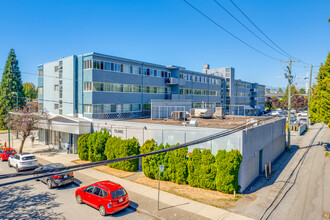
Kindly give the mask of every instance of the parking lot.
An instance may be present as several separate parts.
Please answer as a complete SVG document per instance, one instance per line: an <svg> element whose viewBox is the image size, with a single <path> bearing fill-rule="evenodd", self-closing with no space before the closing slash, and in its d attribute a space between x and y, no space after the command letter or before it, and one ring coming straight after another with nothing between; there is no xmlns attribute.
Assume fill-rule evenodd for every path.
<svg viewBox="0 0 330 220"><path fill-rule="evenodd" d="M76 184L69 184L69 185L57 188L49 189L46 185L39 181L33 180L3 187L0 187L1 206L0 207L1 219L8 219L6 218L15 219L102 219L107 218L134 219L151 219L151 217L142 213L138 213L133 208L129 207L122 211L116 214L104 217L99 214L98 210L91 207L85 204L77 204L74 195L75 191L79 186ZM7 161L0 162L0 174L16 173L16 169L8 167ZM94 180L78 173L75 175L77 183L83 183L84 182L88 184L93 183ZM0 183L8 182L10 180L0 180ZM23 177L15 178L15 180L22 179ZM39 164L44 162L39 160Z"/></svg>

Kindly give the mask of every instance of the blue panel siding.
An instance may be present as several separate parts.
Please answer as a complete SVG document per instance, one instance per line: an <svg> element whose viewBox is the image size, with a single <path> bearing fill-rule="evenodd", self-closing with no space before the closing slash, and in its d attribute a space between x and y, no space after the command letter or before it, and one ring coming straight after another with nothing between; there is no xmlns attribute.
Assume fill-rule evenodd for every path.
<svg viewBox="0 0 330 220"><path fill-rule="evenodd" d="M86 92L84 93L92 96L93 105L94 104L118 104L133 103L137 103L137 104L141 102L141 94L139 93L125 93L105 92Z"/></svg>

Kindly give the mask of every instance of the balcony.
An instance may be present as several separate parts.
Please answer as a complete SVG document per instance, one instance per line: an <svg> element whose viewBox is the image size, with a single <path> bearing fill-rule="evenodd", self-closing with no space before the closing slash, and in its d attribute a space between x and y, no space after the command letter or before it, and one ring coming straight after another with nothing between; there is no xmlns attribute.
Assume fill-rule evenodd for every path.
<svg viewBox="0 0 330 220"><path fill-rule="evenodd" d="M177 78L172 77L168 78L165 78L165 84L170 85L185 85L185 80L180 78Z"/></svg>

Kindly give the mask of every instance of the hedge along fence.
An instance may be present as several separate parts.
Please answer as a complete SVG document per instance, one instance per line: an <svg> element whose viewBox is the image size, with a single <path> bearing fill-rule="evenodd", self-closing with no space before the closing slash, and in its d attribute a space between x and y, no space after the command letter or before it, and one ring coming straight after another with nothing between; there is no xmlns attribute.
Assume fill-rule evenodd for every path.
<svg viewBox="0 0 330 220"><path fill-rule="evenodd" d="M220 191L226 193L232 193L239 190L241 188L238 184L238 173L242 157L239 151L233 150L228 152L224 150L219 150L216 156L212 155L211 151L207 149L201 150L196 148L187 158L188 151L187 147L160 154L148 156L142 158L142 166L145 176L154 179L158 179L159 165L164 165L164 171L160 176L161 180L174 182L180 184L184 184L188 183L190 186ZM170 147L167 143L165 147L161 144L158 146L154 140L149 140L144 143L140 149L142 154Z"/></svg>
<svg viewBox="0 0 330 220"><path fill-rule="evenodd" d="M137 140L138 139L133 138L133 139L122 140L121 138L115 137L109 137L105 145L105 152L104 152L108 160L130 156L139 154L139 144ZM134 171L138 170L139 164L139 159L137 158L138 159L127 160L119 162L108 164L108 166L114 168L127 171Z"/></svg>
<svg viewBox="0 0 330 220"><path fill-rule="evenodd" d="M109 132L105 131L95 132L91 134L85 134L80 136L78 140L78 155L81 160L88 160L92 162L107 160L125 157L139 154L139 145L138 141L134 138L133 139L123 140L119 138L110 136ZM107 166L127 171L134 171L138 169L139 159L130 160L109 164Z"/></svg>
<svg viewBox="0 0 330 220"><path fill-rule="evenodd" d="M176 150L154 155L148 156L142 158L142 168L145 176L154 179L158 179L159 171L159 165L164 165L164 172L162 172L160 176L161 180L174 182L180 184L186 184L187 180L188 173L187 169L187 165L188 157L187 159L188 148L184 147ZM140 149L141 154L159 150L170 147L173 147L168 144L165 145L161 144L158 146L153 139L152 140L148 140L144 143Z"/></svg>

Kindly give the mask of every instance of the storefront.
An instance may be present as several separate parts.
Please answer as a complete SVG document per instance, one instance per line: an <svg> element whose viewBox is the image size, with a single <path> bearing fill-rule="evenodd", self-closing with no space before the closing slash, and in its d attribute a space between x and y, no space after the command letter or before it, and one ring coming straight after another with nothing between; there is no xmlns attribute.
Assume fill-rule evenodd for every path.
<svg viewBox="0 0 330 220"><path fill-rule="evenodd" d="M91 131L91 122L85 119L67 116L60 116L60 115L49 119L49 120L41 122L38 126L39 130L39 142L43 144L48 145L56 149L63 151L67 151L67 148L70 153L77 153L77 145L79 136L83 134L90 133Z"/></svg>

